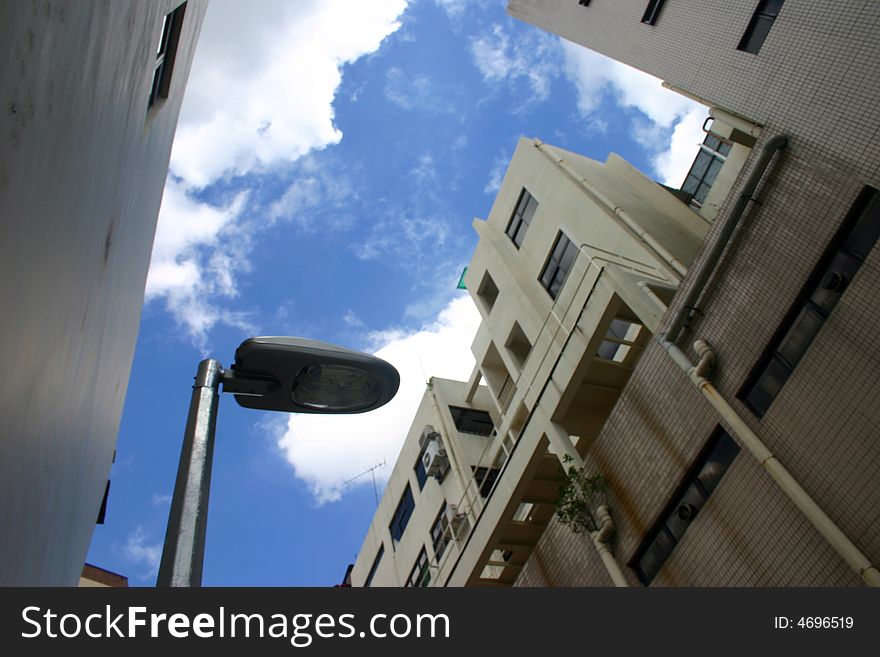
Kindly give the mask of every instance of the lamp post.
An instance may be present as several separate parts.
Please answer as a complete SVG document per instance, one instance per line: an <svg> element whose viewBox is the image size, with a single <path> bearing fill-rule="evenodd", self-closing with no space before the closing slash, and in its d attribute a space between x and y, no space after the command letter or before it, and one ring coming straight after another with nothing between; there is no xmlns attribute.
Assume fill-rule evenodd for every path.
<svg viewBox="0 0 880 657"><path fill-rule="evenodd" d="M157 581L158 587L197 587L201 585L216 418L220 391L233 393L237 402L247 408L288 412L333 414L366 412L384 405L395 395L399 386L399 376L394 367L379 358L314 340L285 337L255 337L244 341L236 350L234 363L228 371L215 359L204 359L199 365L194 385Z"/></svg>

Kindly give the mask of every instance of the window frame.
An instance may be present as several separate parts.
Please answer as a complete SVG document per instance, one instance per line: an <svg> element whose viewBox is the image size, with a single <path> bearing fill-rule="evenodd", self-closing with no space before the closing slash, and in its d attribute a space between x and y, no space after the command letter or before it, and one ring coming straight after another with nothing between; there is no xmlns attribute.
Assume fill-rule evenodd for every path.
<svg viewBox="0 0 880 657"><path fill-rule="evenodd" d="M741 451L740 445L719 425L715 430L690 467L659 515L657 520L645 536L628 564L635 572L640 581L647 587L662 570L700 511L723 480L724 476ZM652 565L652 572L646 572L643 562L658 542L666 551L656 566ZM719 463L721 468L713 473L708 467L710 463ZM682 516L682 509L687 506L691 508L687 510L687 517ZM670 521L677 531L678 535L670 528ZM693 507L691 502L699 501L699 506ZM714 481L709 478L714 475ZM717 457L713 462L713 456Z"/></svg>
<svg viewBox="0 0 880 657"><path fill-rule="evenodd" d="M187 2L183 2L170 12L163 16L163 25L159 43L156 53L156 58L153 64L153 72L148 100L148 109L152 108L160 100L168 98L170 91L171 80L186 10Z"/></svg>
<svg viewBox="0 0 880 657"><path fill-rule="evenodd" d="M452 529L446 516L447 506L445 498L441 504L439 511L430 529L430 534L432 542L432 548L435 560L439 563L447 547L453 540Z"/></svg>
<svg viewBox="0 0 880 657"><path fill-rule="evenodd" d="M495 430L494 421L488 411L460 406L449 405L448 408L456 430L460 433L485 437L490 437ZM478 431L471 430L472 425L476 425L485 426L484 422L487 417L489 425L489 430L482 429ZM468 416L479 415L479 418L467 417Z"/></svg>
<svg viewBox="0 0 880 657"><path fill-rule="evenodd" d="M480 466L471 466L474 479L481 497L488 498L494 487L501 472L500 468Z"/></svg>
<svg viewBox="0 0 880 657"><path fill-rule="evenodd" d="M431 580L430 563L427 554L426 547L423 545L408 577L405 587L427 587Z"/></svg>
<svg viewBox="0 0 880 657"><path fill-rule="evenodd" d="M784 4L784 0L759 0L757 5L738 45L737 50L757 55L769 35ZM759 26L764 31L759 33ZM767 5L771 5L769 13Z"/></svg>
<svg viewBox="0 0 880 657"><path fill-rule="evenodd" d="M552 299L556 300L564 285L577 259L580 249L561 229L558 233L539 276L538 281ZM558 274L562 268L568 254L572 254L570 261L560 280ZM546 273L550 271L551 265L555 267L549 281L545 283ZM557 257L557 252L564 239L564 245ZM559 280L555 293L552 287Z"/></svg>
<svg viewBox="0 0 880 657"><path fill-rule="evenodd" d="M700 208L714 185L717 176L727 159L732 148L733 143L712 132L707 132L704 141L700 144L699 151L687 173L679 190L690 196L689 203L694 206ZM699 176L693 172L699 159L702 154L708 155L709 161L704 170ZM704 183L715 161L721 163L711 183ZM693 193L687 191L685 188L690 178L698 180ZM706 195L702 200L697 198L702 187L706 188ZM717 147L706 143L711 139L717 140Z"/></svg>
<svg viewBox="0 0 880 657"><path fill-rule="evenodd" d="M513 212L506 228L505 233L517 249L520 248L527 233L539 205L538 200L524 186L519 196ZM533 208L530 213L526 213L529 207ZM530 206L530 201L534 201L534 205Z"/></svg>
<svg viewBox="0 0 880 657"><path fill-rule="evenodd" d="M363 587L370 587L374 576L381 562L381 560L384 554L384 542L382 542L376 555L363 585Z"/></svg>
<svg viewBox="0 0 880 657"><path fill-rule="evenodd" d="M658 19L664 4L665 0L649 0L646 8L641 20L642 24L655 25Z"/></svg>
<svg viewBox="0 0 880 657"><path fill-rule="evenodd" d="M880 233L880 190L865 184L832 239L813 269L789 310L785 315L736 395L756 417L763 417L769 410L778 395L801 361L809 351L810 347L878 240ZM855 237L867 233L868 247L851 244ZM843 280L836 283L828 278L842 273L832 267L836 262L844 271ZM792 340L803 342L799 348L791 349ZM818 326L809 326L807 322L818 320ZM843 287L838 291L828 286ZM762 386L765 399L761 398Z"/></svg>
<svg viewBox="0 0 880 657"><path fill-rule="evenodd" d="M401 541L413 512L415 508L415 499L412 493L411 487L408 481L389 524L389 531L392 537L393 545ZM399 528L399 533L395 536L395 528Z"/></svg>

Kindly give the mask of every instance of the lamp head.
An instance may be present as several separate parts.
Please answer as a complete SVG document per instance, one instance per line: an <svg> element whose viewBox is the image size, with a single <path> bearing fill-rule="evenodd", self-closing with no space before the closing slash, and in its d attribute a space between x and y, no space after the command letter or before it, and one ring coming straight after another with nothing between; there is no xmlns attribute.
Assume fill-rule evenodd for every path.
<svg viewBox="0 0 880 657"><path fill-rule="evenodd" d="M399 387L399 375L395 368L385 361L376 357L315 340L287 337L255 337L244 341L236 351L232 377L252 377L266 381L270 379L277 383L265 387L261 395L243 394L233 388L236 400L241 406L249 408L302 413L321 413L326 414L361 413L380 407L392 399Z"/></svg>

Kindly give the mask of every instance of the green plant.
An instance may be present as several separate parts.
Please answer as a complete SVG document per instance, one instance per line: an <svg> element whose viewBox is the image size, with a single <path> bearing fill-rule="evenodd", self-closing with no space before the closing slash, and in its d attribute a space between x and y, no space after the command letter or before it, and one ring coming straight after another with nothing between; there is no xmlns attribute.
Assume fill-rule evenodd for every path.
<svg viewBox="0 0 880 657"><path fill-rule="evenodd" d="M608 488L607 483L601 475L587 475L582 469L562 467L559 476L559 498L557 502L557 513L559 520L577 534L588 534L598 529L594 514L596 508L602 504ZM563 459L563 464L567 465L574 459L567 454Z"/></svg>

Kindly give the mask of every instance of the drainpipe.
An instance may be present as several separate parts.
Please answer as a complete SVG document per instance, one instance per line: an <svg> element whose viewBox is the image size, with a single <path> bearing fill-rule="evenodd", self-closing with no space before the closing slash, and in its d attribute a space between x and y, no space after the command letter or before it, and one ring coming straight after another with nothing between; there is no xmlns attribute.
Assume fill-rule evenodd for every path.
<svg viewBox="0 0 880 657"><path fill-rule="evenodd" d="M600 505L596 511L596 518L598 526L598 530L590 534L592 541L616 587L628 587L629 585L622 571L611 550L610 543L615 528L609 509L606 505Z"/></svg>
<svg viewBox="0 0 880 657"><path fill-rule="evenodd" d="M723 252L749 204L754 198L755 191L759 183L775 154L785 148L788 142L788 136L779 135L770 139L765 145L733 208L729 217L722 227L706 255L700 268L695 274L695 279L688 292L679 311L675 315L665 335L671 342L675 342L710 279Z"/></svg>
<svg viewBox="0 0 880 657"><path fill-rule="evenodd" d="M691 381L715 409L740 443L758 460L773 480L847 564L860 575L867 585L874 587L880 586L880 572L847 536L840 529L799 484L777 458L722 396L707 378L715 364L715 353L705 341L699 339L692 345L700 358L698 365L693 365L687 355L676 345L666 340L659 340L670 356L688 376Z"/></svg>
<svg viewBox="0 0 880 657"><path fill-rule="evenodd" d="M615 527L609 508L606 504L602 504L595 510L595 519L597 530L589 533L594 546L602 561L612 581L616 587L626 587L630 586L619 564L614 556L611 543ZM546 436L556 451L562 466L567 472L584 469L584 462L573 446L566 431L551 421ZM571 457L566 460L565 456Z"/></svg>
<svg viewBox="0 0 880 657"><path fill-rule="evenodd" d="M700 360L695 366L675 342L696 302L709 282L721 256L732 234L742 217L774 155L788 144L787 136L779 135L769 140L765 145L729 217L707 254L684 301L674 315L667 331L655 337L677 365L687 374L689 379L714 408L739 442L758 460L773 480L848 565L859 574L868 586L880 586L880 572L807 493L743 419L721 395L709 380L716 362L716 354L705 340L695 340L693 347Z"/></svg>

